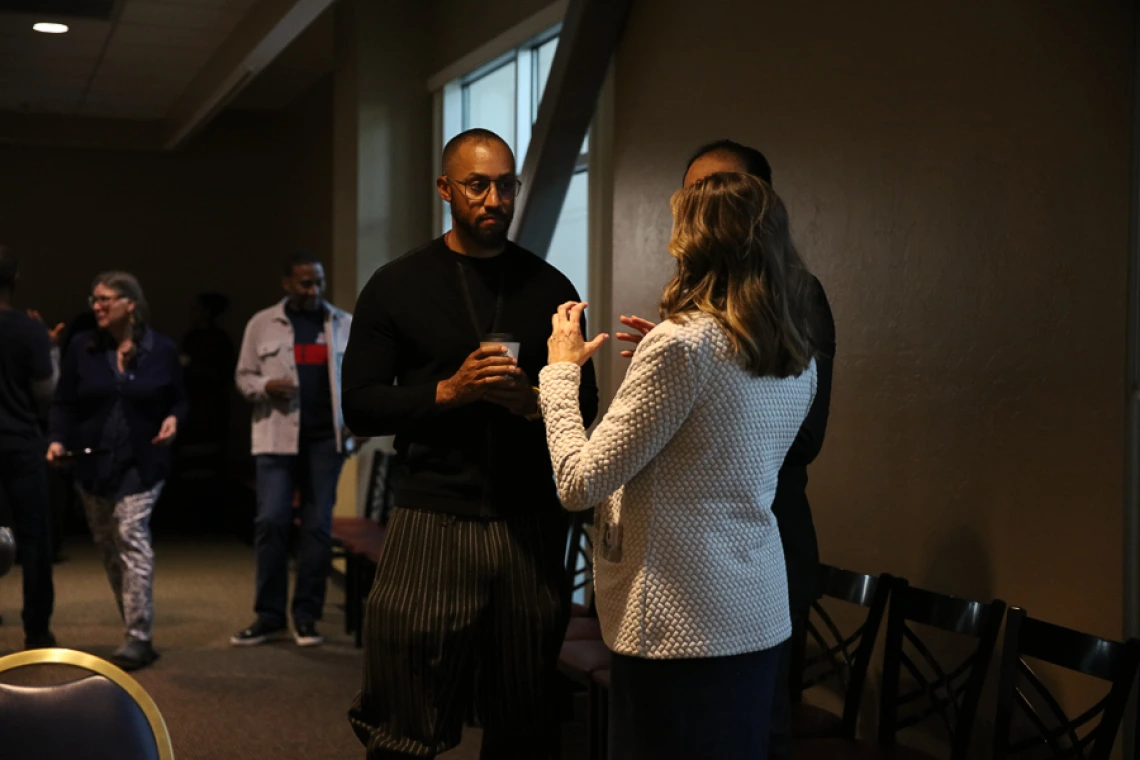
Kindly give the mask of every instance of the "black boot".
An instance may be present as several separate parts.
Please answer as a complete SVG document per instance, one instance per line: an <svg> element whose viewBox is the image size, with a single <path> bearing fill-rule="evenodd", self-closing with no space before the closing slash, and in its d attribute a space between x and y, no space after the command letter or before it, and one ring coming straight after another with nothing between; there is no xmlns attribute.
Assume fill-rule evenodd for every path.
<svg viewBox="0 0 1140 760"><path fill-rule="evenodd" d="M158 659L159 655L153 648L151 642L129 638L110 657L111 662L126 671L137 670L148 666Z"/></svg>

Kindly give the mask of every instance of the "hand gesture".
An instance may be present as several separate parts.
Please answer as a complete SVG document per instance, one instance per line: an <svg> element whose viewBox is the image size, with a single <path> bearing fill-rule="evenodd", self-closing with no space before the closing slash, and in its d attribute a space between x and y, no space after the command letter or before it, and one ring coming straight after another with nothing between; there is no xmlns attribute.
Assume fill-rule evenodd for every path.
<svg viewBox="0 0 1140 760"><path fill-rule="evenodd" d="M464 363L452 377L439 383L436 392L436 403L442 406L461 406L483 399L490 390L509 390L523 373L517 366L517 361L506 354L507 350L504 346L487 346L478 349L468 356Z"/></svg>
<svg viewBox="0 0 1140 760"><path fill-rule="evenodd" d="M504 407L514 415L519 416L531 415L538 411L538 397L533 388L530 380L524 371L520 369L518 377L510 387L496 387L489 389L485 395L485 400Z"/></svg>
<svg viewBox="0 0 1140 760"><path fill-rule="evenodd" d="M633 329L637 333L628 333L622 332L616 333L616 338L620 341L631 343L635 345L639 344L648 333L656 327L656 323L644 319L636 316L621 316L620 320L622 324ZM634 350L622 350L621 356L627 358L632 358Z"/></svg>
<svg viewBox="0 0 1140 760"><path fill-rule="evenodd" d="M52 345L58 347L62 334L66 328L65 324L61 322L54 327L48 330L49 337ZM34 309L30 309L26 312L29 316L42 324L46 325L40 313Z"/></svg>
<svg viewBox="0 0 1140 760"><path fill-rule="evenodd" d="M153 445L164 446L171 444L177 435L177 418L173 416L168 416L163 422L159 433L152 441Z"/></svg>
<svg viewBox="0 0 1140 760"><path fill-rule="evenodd" d="M581 331L581 317L589 304L585 302L565 302L552 317L553 332L548 341L548 363L571 362L583 366L610 336L603 332L587 344Z"/></svg>
<svg viewBox="0 0 1140 760"><path fill-rule="evenodd" d="M276 378L268 381L265 387L266 393L272 398L279 400L288 400L293 398L297 393L297 387L293 380L286 378Z"/></svg>
<svg viewBox="0 0 1140 760"><path fill-rule="evenodd" d="M56 464L65 453L67 449L60 443L54 442L50 444L46 453L46 459L48 463Z"/></svg>

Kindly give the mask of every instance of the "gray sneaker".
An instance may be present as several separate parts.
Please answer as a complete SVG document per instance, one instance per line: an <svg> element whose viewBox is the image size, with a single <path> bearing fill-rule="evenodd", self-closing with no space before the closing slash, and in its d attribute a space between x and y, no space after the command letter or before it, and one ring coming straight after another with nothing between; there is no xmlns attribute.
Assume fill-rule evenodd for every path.
<svg viewBox="0 0 1140 760"><path fill-rule="evenodd" d="M270 624L259 619L245 629L233 635L230 640L232 646L254 646L276 640L285 635L287 629L284 624Z"/></svg>
<svg viewBox="0 0 1140 760"><path fill-rule="evenodd" d="M129 638L109 657L111 662L125 671L137 670L148 666L159 659L159 654L153 649L152 642Z"/></svg>

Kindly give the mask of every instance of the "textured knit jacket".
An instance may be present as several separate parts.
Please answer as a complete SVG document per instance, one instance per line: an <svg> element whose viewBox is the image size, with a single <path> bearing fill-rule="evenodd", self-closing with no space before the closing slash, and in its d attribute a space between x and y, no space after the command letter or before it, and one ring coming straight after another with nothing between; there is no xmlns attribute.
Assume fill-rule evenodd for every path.
<svg viewBox="0 0 1140 760"><path fill-rule="evenodd" d="M560 498L569 510L597 509L595 521L601 535L607 522L621 525L621 558L615 562L603 556L601 536L595 543L595 590L603 637L613 652L658 659L726 656L770 649L788 639L791 632L785 564L777 523L771 511L779 469L811 405L817 387L815 362L798 377L755 377L744 368L725 333L711 316L701 314L679 323L666 321L649 333L636 350L625 379L604 419L588 439L578 409L579 368L573 363L556 363L541 370L540 397Z"/></svg>

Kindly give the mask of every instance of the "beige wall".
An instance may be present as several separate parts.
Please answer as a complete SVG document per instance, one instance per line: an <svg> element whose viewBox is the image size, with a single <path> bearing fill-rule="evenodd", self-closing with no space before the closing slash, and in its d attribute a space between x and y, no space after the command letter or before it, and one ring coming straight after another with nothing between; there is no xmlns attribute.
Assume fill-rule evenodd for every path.
<svg viewBox="0 0 1140 760"><path fill-rule="evenodd" d="M614 309L652 316L661 284L670 276L668 196L679 183L687 154L702 142L727 136L762 148L774 165L774 183L788 203L800 248L829 293L838 329L838 354L828 442L812 473L811 493L824 561L869 572L891 571L933 589L980 597L997 595L1049 620L1107 635L1121 635L1121 510L1125 298L1134 14L1128 2L1069 3L1026 1L940 3L779 0L764 3L659 0L635 5L616 64Z"/></svg>

